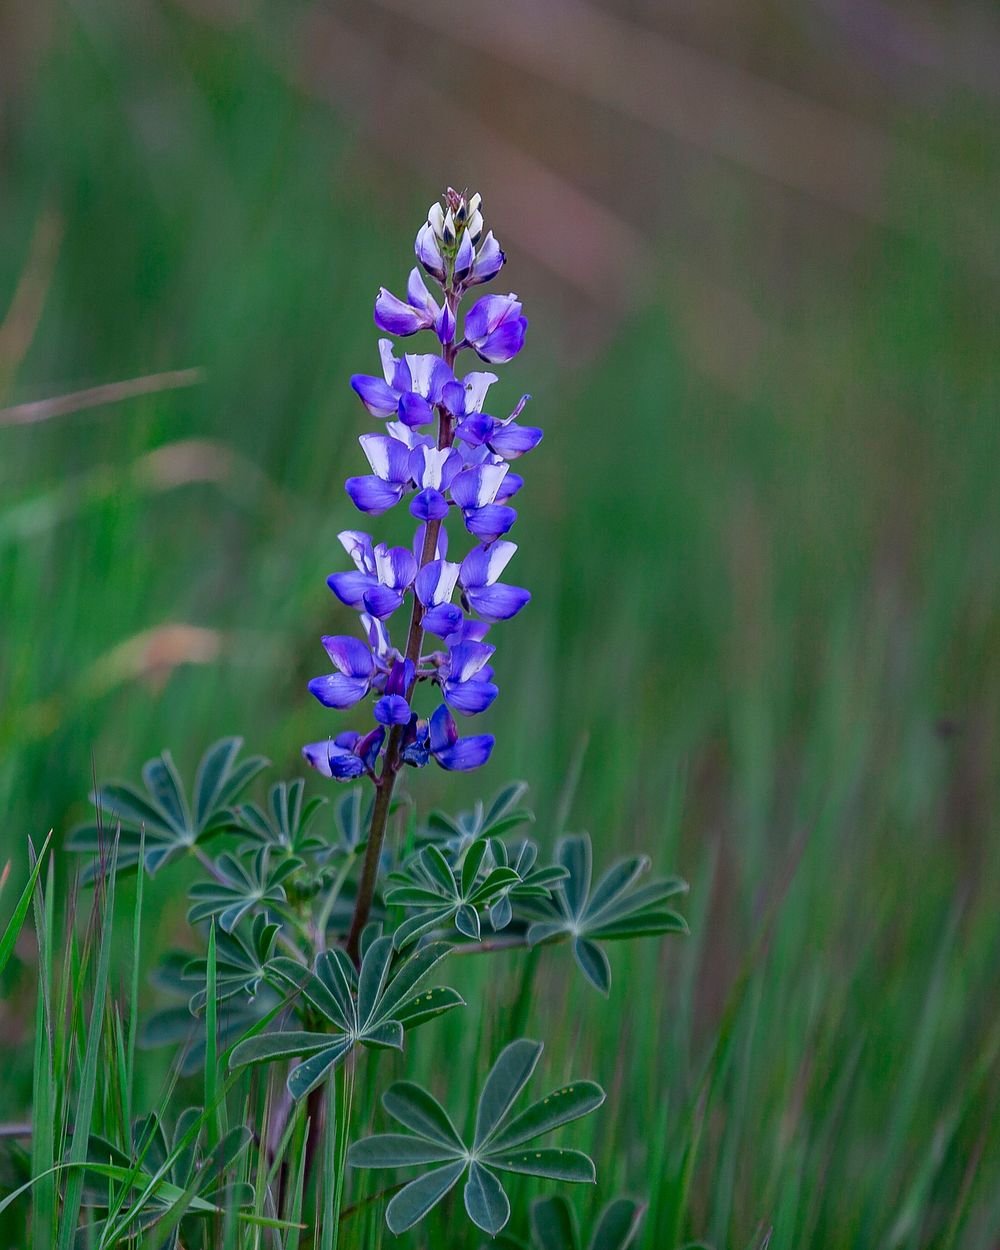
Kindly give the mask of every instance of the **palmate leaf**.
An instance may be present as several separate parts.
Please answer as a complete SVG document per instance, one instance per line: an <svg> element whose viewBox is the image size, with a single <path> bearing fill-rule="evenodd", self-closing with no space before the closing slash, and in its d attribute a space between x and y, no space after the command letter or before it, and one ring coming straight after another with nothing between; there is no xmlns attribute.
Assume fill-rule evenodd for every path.
<svg viewBox="0 0 1000 1250"><path fill-rule="evenodd" d="M92 880L106 869L104 861L115 833L120 830L118 872L137 869L141 838L145 837L145 869L151 873L194 846L235 827L231 804L268 763L261 756L239 760L242 738L221 739L206 751L197 770L192 795L188 798L169 751L147 762L141 771L145 790L122 782L108 782L90 795L97 812L97 820L75 828L70 834L68 844L74 851L96 853L100 858L82 873L84 880Z"/></svg>
<svg viewBox="0 0 1000 1250"><path fill-rule="evenodd" d="M493 862L490 840L482 838L473 842L451 860L436 844L427 845L398 872L389 875L390 886L385 895L386 904L406 907L415 913L397 927L394 938L397 949L403 949L427 933L452 924L465 937L478 942L481 936L480 911L498 902L504 893L521 882L518 872L508 865L498 866Z"/></svg>
<svg viewBox="0 0 1000 1250"><path fill-rule="evenodd" d="M502 1237L496 1244L499 1250L586 1250L625 1250L632 1245L638 1232L645 1210L644 1205L629 1198L617 1198L607 1205L593 1224L589 1242L583 1242L573 1208L562 1194L534 1201L530 1216L531 1236L530 1245L509 1236Z"/></svg>
<svg viewBox="0 0 1000 1250"><path fill-rule="evenodd" d="M284 884L303 864L302 860L279 849L274 854L271 847L265 846L254 852L239 856L227 853L218 856L214 862L216 879L195 883L188 892L193 904L188 913L188 922L193 924L216 917L224 933L231 933L243 918L258 909L284 903L286 899Z"/></svg>
<svg viewBox="0 0 1000 1250"><path fill-rule="evenodd" d="M539 908L540 918L528 929L528 940L531 945L567 936L572 939L575 960L589 982L604 994L609 992L611 980L610 963L599 942L636 937L688 932L687 924L679 914L662 906L667 900L688 890L681 878L673 877L639 886L639 881L650 867L646 857L633 857L614 864L592 888L592 850L589 836L584 834L564 837L556 845L556 860L566 871L566 877L552 888L550 904Z"/></svg>
<svg viewBox="0 0 1000 1250"><path fill-rule="evenodd" d="M419 833L421 840L443 845L453 852L461 853L473 842L485 837L497 838L515 828L534 821L534 813L519 805L528 789L527 783L518 781L510 783L499 792L488 806L478 801L472 811L453 817L439 810L432 811L428 819L427 827Z"/></svg>
<svg viewBox="0 0 1000 1250"><path fill-rule="evenodd" d="M287 1086L294 1099L302 1098L337 1069L355 1046L402 1049L405 1032L465 1003L459 994L446 986L424 991L423 983L450 949L444 944L430 945L408 956L396 957L392 938L377 936L367 942L358 972L344 951L334 948L319 955L311 972L293 958L277 957L269 964L269 972L295 993L290 1003L307 1024L318 1021L322 1027L302 1031L265 1033L236 1045L229 1063L237 1067L291 1058L303 1059L289 1074Z"/></svg>
<svg viewBox="0 0 1000 1250"><path fill-rule="evenodd" d="M446 1111L428 1091L409 1082L394 1083L382 1098L386 1112L413 1135L385 1132L354 1143L348 1153L348 1165L359 1168L393 1168L432 1163L437 1166L407 1184L389 1203L386 1213L388 1227L396 1235L415 1225L466 1175L463 1197L467 1214L475 1225L494 1237L506 1224L511 1212L498 1170L577 1182L594 1182L594 1165L588 1156L576 1150L530 1146L537 1138L598 1108L604 1100L604 1091L591 1081L578 1082L555 1091L512 1118L512 1107L532 1075L542 1051L542 1044L521 1038L502 1050L486 1079L477 1102L473 1140L466 1145Z"/></svg>
<svg viewBox="0 0 1000 1250"><path fill-rule="evenodd" d="M322 837L310 831L316 816L327 800L320 796L304 799L305 782L300 778L291 782L279 781L270 788L266 805L262 807L254 803L239 804L233 811L235 826L247 835L251 844L281 850L295 855L329 849Z"/></svg>
<svg viewBox="0 0 1000 1250"><path fill-rule="evenodd" d="M260 914L255 917L251 925L244 924L231 933L220 931L217 935L216 968L216 994L219 1001L224 1002L239 994L252 1001L267 977L270 963L274 955L280 925ZM207 959L203 957L186 962L181 973L183 980L205 986L207 977ZM202 988L193 994L190 1004L191 1014L200 1014L204 1007L206 990Z"/></svg>

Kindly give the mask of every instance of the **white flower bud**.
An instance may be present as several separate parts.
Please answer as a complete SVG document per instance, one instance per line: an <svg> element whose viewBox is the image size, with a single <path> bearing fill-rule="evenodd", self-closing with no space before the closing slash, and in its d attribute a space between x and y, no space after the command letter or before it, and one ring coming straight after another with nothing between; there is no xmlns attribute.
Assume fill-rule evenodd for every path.
<svg viewBox="0 0 1000 1250"><path fill-rule="evenodd" d="M468 209L470 217L474 216L481 211L482 203L482 197L478 192L473 194L468 203Z"/></svg>
<svg viewBox="0 0 1000 1250"><path fill-rule="evenodd" d="M456 232L454 216L450 207L444 218L442 237L445 244L449 246L455 242L456 236Z"/></svg>
<svg viewBox="0 0 1000 1250"><path fill-rule="evenodd" d="M435 234L439 239L443 237L445 219L443 209L440 202L436 202L429 208L427 219Z"/></svg>
<svg viewBox="0 0 1000 1250"><path fill-rule="evenodd" d="M467 228L471 239L474 244L479 242L484 226L484 221L481 213L477 210L470 215Z"/></svg>

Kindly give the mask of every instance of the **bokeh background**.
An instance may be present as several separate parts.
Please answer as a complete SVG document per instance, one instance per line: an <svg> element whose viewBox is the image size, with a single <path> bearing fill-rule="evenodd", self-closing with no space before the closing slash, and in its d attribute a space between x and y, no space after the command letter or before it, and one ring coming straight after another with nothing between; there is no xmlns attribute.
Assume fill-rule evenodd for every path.
<svg viewBox="0 0 1000 1250"><path fill-rule="evenodd" d="M649 1197L643 1247L1000 1246L998 792L1000 449L998 358L1000 251L1000 17L974 0L669 0L314 0L33 0L0 9L0 858L24 865L25 843L82 818L91 775L129 774L166 745L187 772L215 736L236 731L294 776L299 746L332 726L303 687L324 666L317 636L350 626L323 583L343 559L335 534L353 520L341 481L362 462L355 439L369 424L346 379L377 364L370 304L380 282L401 289L425 208L448 182L480 190L531 322L527 351L505 372L504 399L528 390L547 439L527 463L517 573L535 600L497 639L501 698L487 718L500 741L487 773L446 786L450 803L519 775L531 782L543 845L561 826L590 829L603 860L639 847L690 880L691 938L618 951L609 1006L553 959L545 963L527 1031L549 1039L548 1072L596 1075L612 1095L590 1139L602 1177L595 1203L619 1190ZM30 1059L31 946L26 939L0 1018L2 1115L24 1115ZM502 1024L516 970L513 956L477 1027L453 1034L441 1072ZM174 940L185 909L176 885L156 885L159 940ZM446 798L445 778L424 773L413 786L423 805Z"/></svg>

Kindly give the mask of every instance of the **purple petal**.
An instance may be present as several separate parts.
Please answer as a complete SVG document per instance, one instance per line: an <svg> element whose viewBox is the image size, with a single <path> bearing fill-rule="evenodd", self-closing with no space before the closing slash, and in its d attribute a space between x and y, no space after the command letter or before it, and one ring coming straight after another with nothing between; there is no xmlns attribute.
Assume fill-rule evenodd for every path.
<svg viewBox="0 0 1000 1250"><path fill-rule="evenodd" d="M410 503L409 511L414 518L424 522L435 519L440 520L447 515L449 507L447 500L436 488L428 487L418 493Z"/></svg>
<svg viewBox="0 0 1000 1250"><path fill-rule="evenodd" d="M414 248L417 258L431 276L443 283L446 277L446 271L434 232L429 223L425 223L418 232L415 241Z"/></svg>
<svg viewBox="0 0 1000 1250"><path fill-rule="evenodd" d="M352 750L347 750L326 739L325 741L308 744L302 748L302 755L310 765L324 776L344 780L359 776L364 772L364 764Z"/></svg>
<svg viewBox="0 0 1000 1250"><path fill-rule="evenodd" d="M364 596L364 606L372 616L381 619L389 617L401 606L404 596L402 592L380 585L376 585L367 591Z"/></svg>
<svg viewBox="0 0 1000 1250"><path fill-rule="evenodd" d="M454 746L434 753L436 761L442 768L452 771L468 771L482 766L488 761L496 739L491 735L476 735L459 739Z"/></svg>
<svg viewBox="0 0 1000 1250"><path fill-rule="evenodd" d="M467 231L464 231L455 256L453 274L455 282L463 282L472 271L475 255L472 241Z"/></svg>
<svg viewBox="0 0 1000 1250"><path fill-rule="evenodd" d="M355 745L354 751L368 770L373 769L385 739L385 730L381 726L371 731Z"/></svg>
<svg viewBox="0 0 1000 1250"><path fill-rule="evenodd" d="M332 574L327 579L328 585L335 595L346 605L353 608L358 608L362 606L365 593L377 583L373 575L352 571Z"/></svg>
<svg viewBox="0 0 1000 1250"><path fill-rule="evenodd" d="M422 628L427 632L441 638L446 638L456 630L462 621L462 611L458 606L448 603L443 603L427 610L421 619Z"/></svg>
<svg viewBox="0 0 1000 1250"><path fill-rule="evenodd" d="M482 641L489 632L490 624L470 618L464 619L459 629L454 633L446 637L446 642L449 647L455 646L464 641Z"/></svg>
<svg viewBox="0 0 1000 1250"><path fill-rule="evenodd" d="M480 358L489 363L506 363L519 353L524 344L528 323L526 318L520 317L514 321L506 322L474 347Z"/></svg>
<svg viewBox="0 0 1000 1250"><path fill-rule="evenodd" d="M379 477L371 475L367 476L347 478L345 489L357 508L367 514L380 515L398 503L403 493L402 485L384 481Z"/></svg>
<svg viewBox="0 0 1000 1250"><path fill-rule="evenodd" d="M441 388L441 403L453 417L460 419L465 415L466 407L466 390L462 383L452 379Z"/></svg>
<svg viewBox="0 0 1000 1250"><path fill-rule="evenodd" d="M442 559L447 555L448 541L447 530L443 526L439 528L434 556L435 559ZM422 559L426 530L426 525L419 525L416 530L412 547L414 554L418 561Z"/></svg>
<svg viewBox="0 0 1000 1250"><path fill-rule="evenodd" d="M413 308L422 310L432 319L438 316L440 311L439 307L430 294L423 280L419 268L415 267L410 272L407 284L407 302Z"/></svg>
<svg viewBox="0 0 1000 1250"><path fill-rule="evenodd" d="M502 462L498 464L487 463L464 471L456 476L451 485L452 498L462 508L480 508L493 502L508 470L506 463Z"/></svg>
<svg viewBox="0 0 1000 1250"><path fill-rule="evenodd" d="M488 282L497 275L505 261L505 256L491 230L483 240L472 269L471 275L467 280L467 286Z"/></svg>
<svg viewBox="0 0 1000 1250"><path fill-rule="evenodd" d="M358 439L374 473L385 481L394 484L404 484L410 480L409 468L411 451L405 443L389 435L379 434L365 434Z"/></svg>
<svg viewBox="0 0 1000 1250"><path fill-rule="evenodd" d="M324 636L321 641L328 655L340 672L350 677L369 679L374 666L370 648L362 641L352 636Z"/></svg>
<svg viewBox="0 0 1000 1250"><path fill-rule="evenodd" d="M406 699L399 695L387 695L377 701L373 708L375 719L384 725L398 725L407 724L410 718L410 708Z"/></svg>
<svg viewBox="0 0 1000 1250"><path fill-rule="evenodd" d="M418 570L417 560L409 550L403 547L389 547L381 542L374 549L374 557L378 579L383 585L396 589L404 589L411 585L415 578Z"/></svg>
<svg viewBox="0 0 1000 1250"><path fill-rule="evenodd" d="M461 584L468 590L492 584L501 574L517 550L517 546L513 542L502 540L494 543L473 548L462 562L460 573Z"/></svg>
<svg viewBox="0 0 1000 1250"><path fill-rule="evenodd" d="M499 427L489 440L492 450L508 459L516 458L531 451L542 440L543 432L540 428L523 426L513 423Z"/></svg>
<svg viewBox="0 0 1000 1250"><path fill-rule="evenodd" d="M395 391L383 380L369 375L356 374L351 377L351 385L369 412L375 416L385 418L396 415L398 398Z"/></svg>
<svg viewBox="0 0 1000 1250"><path fill-rule="evenodd" d="M465 510L463 514L468 531L483 541L492 541L509 531L518 518L516 510L506 505L492 504L483 507Z"/></svg>
<svg viewBox="0 0 1000 1250"><path fill-rule="evenodd" d="M448 677L450 681L460 683L468 682L483 669L495 651L495 646L473 641L464 641L450 649Z"/></svg>
<svg viewBox="0 0 1000 1250"><path fill-rule="evenodd" d="M446 303L440 313L435 317L434 324L435 331L442 345L448 345L454 342L456 330L456 320L453 311Z"/></svg>
<svg viewBox="0 0 1000 1250"><path fill-rule="evenodd" d="M390 695L406 694L413 682L415 673L415 667L412 661L408 659L402 660L396 659L393 664L385 685L385 692Z"/></svg>
<svg viewBox="0 0 1000 1250"><path fill-rule="evenodd" d="M440 751L449 749L457 740L458 734L454 719L446 706L441 704L431 716L429 724L429 746L432 753L436 755Z"/></svg>
<svg viewBox="0 0 1000 1250"><path fill-rule="evenodd" d="M364 573L375 573L375 568L372 537L363 531L345 530L338 533L338 539L359 570Z"/></svg>
<svg viewBox="0 0 1000 1250"><path fill-rule="evenodd" d="M457 436L472 446L481 446L489 440L498 426L497 420L488 414L482 413L473 413L459 424L456 430Z"/></svg>
<svg viewBox="0 0 1000 1250"><path fill-rule="evenodd" d="M330 708L345 709L355 705L367 694L370 685L368 677L351 677L337 673L315 678L308 683L308 689L321 704Z"/></svg>
<svg viewBox="0 0 1000 1250"><path fill-rule="evenodd" d="M432 406L425 398L412 391L407 391L399 399L397 410L400 421L409 428L416 428L429 423L434 419L434 411Z"/></svg>
<svg viewBox="0 0 1000 1250"><path fill-rule="evenodd" d="M479 714L487 709L498 695L498 687L489 681L474 681L460 682L445 681L442 692L450 707L462 714L468 716Z"/></svg>
<svg viewBox="0 0 1000 1250"><path fill-rule="evenodd" d="M374 307L374 317L376 325L383 331L400 336L408 336L428 327L433 323L424 310L416 309L398 298L384 288L380 288Z"/></svg>
<svg viewBox="0 0 1000 1250"><path fill-rule="evenodd" d="M443 560L434 560L425 565L416 576L415 587L418 598L427 607L432 607L450 600L456 583L459 571L459 565Z"/></svg>
<svg viewBox="0 0 1000 1250"><path fill-rule="evenodd" d="M524 479L518 474L509 471L505 476L497 493L495 502L500 503L505 502L515 495L524 486Z"/></svg>
<svg viewBox="0 0 1000 1250"><path fill-rule="evenodd" d="M518 613L531 599L530 592L525 589L502 583L466 590L469 603L478 614L490 621L496 621L509 619Z"/></svg>

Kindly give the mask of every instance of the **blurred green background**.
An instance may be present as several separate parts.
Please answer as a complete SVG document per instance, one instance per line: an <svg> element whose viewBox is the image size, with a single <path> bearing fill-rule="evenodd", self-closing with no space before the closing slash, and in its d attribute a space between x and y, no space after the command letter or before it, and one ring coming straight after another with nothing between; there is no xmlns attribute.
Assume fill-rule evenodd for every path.
<svg viewBox="0 0 1000 1250"><path fill-rule="evenodd" d="M1000 274L1000 19L989 4L831 0L691 0L306 1L228 0L34 0L0 8L0 854L23 866L26 842L81 818L91 775L129 774L167 745L187 772L214 737L235 731L293 775L299 747L333 726L303 687L325 664L317 636L351 627L323 580L344 561L335 533L355 521L341 482L362 463L355 437L371 425L346 380L377 365L371 303L378 284L403 287L416 225L447 182L480 190L531 322L527 349L501 381L504 401L528 389L547 440L526 463L516 579L534 590L532 608L498 633L501 698L487 717L499 743L487 773L458 781L424 772L412 786L421 804L461 802L516 775L530 781L547 845L574 759L583 763L569 826L589 828L602 859L640 847L691 881L692 938L617 951L610 1009L554 959L546 961L528 1032L549 1040L548 1072L595 1075L612 1094L591 1138L604 1197L623 1190L651 1199L642 1245L968 1247L1000 1245L998 723L1000 684L998 281ZM26 938L0 1017L6 1068L0 1116L23 1117L29 1096L32 946ZM472 1063L480 1029L499 1031L513 981L494 977L483 1022L448 1034ZM174 885L157 886L161 940L177 935L185 906Z"/></svg>

